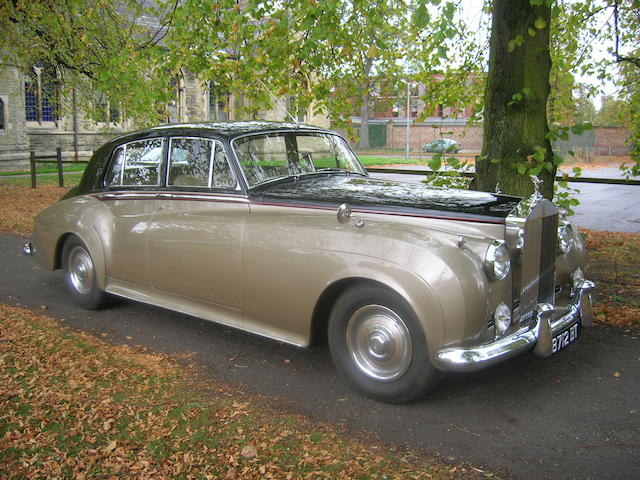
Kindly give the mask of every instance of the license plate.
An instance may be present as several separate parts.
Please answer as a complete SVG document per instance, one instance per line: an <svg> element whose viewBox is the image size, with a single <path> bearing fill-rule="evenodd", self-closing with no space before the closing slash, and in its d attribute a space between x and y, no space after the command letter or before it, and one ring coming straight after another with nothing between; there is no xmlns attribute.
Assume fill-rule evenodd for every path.
<svg viewBox="0 0 640 480"><path fill-rule="evenodd" d="M567 329L553 337L552 342L552 352L555 353L563 349L573 342L578 338L579 334L579 322L573 325Z"/></svg>

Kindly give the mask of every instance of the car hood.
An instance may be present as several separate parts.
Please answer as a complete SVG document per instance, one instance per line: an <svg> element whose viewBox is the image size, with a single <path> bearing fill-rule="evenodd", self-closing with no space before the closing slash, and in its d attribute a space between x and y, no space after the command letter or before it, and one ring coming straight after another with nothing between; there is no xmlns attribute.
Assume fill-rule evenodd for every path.
<svg viewBox="0 0 640 480"><path fill-rule="evenodd" d="M483 220L487 221L504 220L519 202L522 198L484 192L430 187L420 184L390 181L357 175L341 174L325 174L321 175L302 176L264 185L251 193L251 200L262 203L327 207L348 203L354 211L366 211L440 217Z"/></svg>

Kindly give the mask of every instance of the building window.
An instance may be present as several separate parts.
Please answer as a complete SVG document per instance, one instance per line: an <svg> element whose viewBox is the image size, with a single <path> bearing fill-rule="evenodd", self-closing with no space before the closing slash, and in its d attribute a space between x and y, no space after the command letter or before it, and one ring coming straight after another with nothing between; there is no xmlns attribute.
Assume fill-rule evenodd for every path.
<svg viewBox="0 0 640 480"><path fill-rule="evenodd" d="M211 81L209 91L209 120L216 121L224 121L229 120L229 94L227 90L222 89L213 82Z"/></svg>
<svg viewBox="0 0 640 480"><path fill-rule="evenodd" d="M174 97L167 106L166 119L168 123L177 123L186 121L186 85L184 75L181 70L171 81L171 87L174 93Z"/></svg>
<svg viewBox="0 0 640 480"><path fill-rule="evenodd" d="M119 123L121 118L119 109L115 108L112 106L110 106L109 111L109 122L112 123Z"/></svg>
<svg viewBox="0 0 640 480"><path fill-rule="evenodd" d="M0 98L0 133L4 133L6 130L6 125L7 121L6 116L7 110L6 103L4 98Z"/></svg>
<svg viewBox="0 0 640 480"><path fill-rule="evenodd" d="M116 106L112 105L102 93L97 92L95 97L96 113L95 118L96 122L111 123L119 123L120 119L120 111Z"/></svg>
<svg viewBox="0 0 640 480"><path fill-rule="evenodd" d="M35 66L25 82L25 115L27 121L36 122L56 122L59 118L59 87L57 77L54 69L49 67L43 67Z"/></svg>
<svg viewBox="0 0 640 480"><path fill-rule="evenodd" d="M306 110L300 106L295 95L287 97L286 107L288 112L285 116L285 121L291 120L290 114L294 118L299 122L305 122Z"/></svg>

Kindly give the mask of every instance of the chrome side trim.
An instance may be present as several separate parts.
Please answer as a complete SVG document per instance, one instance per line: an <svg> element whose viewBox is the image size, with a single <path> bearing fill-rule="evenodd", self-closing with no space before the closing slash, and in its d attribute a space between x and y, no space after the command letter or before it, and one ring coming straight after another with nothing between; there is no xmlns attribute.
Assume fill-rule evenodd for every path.
<svg viewBox="0 0 640 480"><path fill-rule="evenodd" d="M241 195L231 194L227 195L221 194L195 193L187 192L146 192L143 191L139 192L113 192L90 194L98 200L137 200L141 199L160 200L182 200L236 203L243 203L248 204L249 200L245 197Z"/></svg>
<svg viewBox="0 0 640 480"><path fill-rule="evenodd" d="M537 304L535 322L532 327L524 327L510 335L489 343L475 347L459 348L455 347L442 349L436 355L436 364L440 369L459 372L472 372L501 362L507 359L532 349L537 356L546 357L550 356L552 351L552 337L579 321L583 327L591 326L593 318L591 292L596 287L593 282L586 280L577 288L577 293L569 306L563 309L556 309L548 303Z"/></svg>

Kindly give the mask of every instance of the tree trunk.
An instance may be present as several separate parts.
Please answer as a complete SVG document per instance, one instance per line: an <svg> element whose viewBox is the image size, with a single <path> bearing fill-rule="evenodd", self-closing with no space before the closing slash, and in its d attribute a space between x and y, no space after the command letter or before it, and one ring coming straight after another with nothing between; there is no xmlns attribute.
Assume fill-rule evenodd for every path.
<svg viewBox="0 0 640 480"><path fill-rule="evenodd" d="M543 168L537 175L543 182L541 193L548 198L553 197L553 180L556 172L550 143L546 135L548 131L546 105L549 94L549 78L551 63L549 49L550 8L543 1L541 6L532 6L530 0L494 0L488 78L485 94L484 129L482 154L476 166L476 176L472 187L479 190L494 191L498 183L501 192L522 196L529 196L535 188L528 174L545 163L551 169ZM521 170L525 165L527 169L526 174L518 173L518 166ZM534 158L538 146L538 158Z"/></svg>

